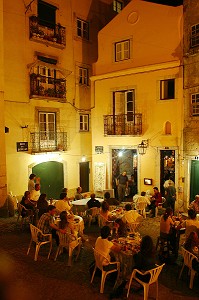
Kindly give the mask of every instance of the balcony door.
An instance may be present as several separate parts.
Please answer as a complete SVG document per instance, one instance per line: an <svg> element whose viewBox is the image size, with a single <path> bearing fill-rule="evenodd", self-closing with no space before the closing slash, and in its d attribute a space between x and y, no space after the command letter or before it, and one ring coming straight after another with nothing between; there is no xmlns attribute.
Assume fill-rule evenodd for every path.
<svg viewBox="0 0 199 300"><path fill-rule="evenodd" d="M130 122L134 121L135 111L135 103L134 90L128 90L126 91L118 91L113 93L113 114L114 124L116 124L115 131L116 129L116 134L127 134L128 128L128 122Z"/></svg>
<svg viewBox="0 0 199 300"><path fill-rule="evenodd" d="M40 147L43 151L44 149L51 150L55 150L56 148L56 113L52 112L39 112L39 123L40 141Z"/></svg>

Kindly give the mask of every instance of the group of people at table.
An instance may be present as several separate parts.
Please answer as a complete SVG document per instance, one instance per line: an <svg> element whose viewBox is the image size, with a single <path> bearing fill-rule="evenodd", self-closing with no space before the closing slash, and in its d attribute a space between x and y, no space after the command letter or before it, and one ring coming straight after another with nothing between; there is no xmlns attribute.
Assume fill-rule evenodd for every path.
<svg viewBox="0 0 199 300"><path fill-rule="evenodd" d="M104 200L101 204L95 197L95 193L90 195L90 199L87 203L87 212L94 207L99 208L99 215L102 221L101 226L101 234L97 239L95 245L95 249L103 255L105 259L103 263L109 268L106 261L116 260L119 252L125 255L130 255L133 259L133 268L144 271L151 269L155 267L157 257L155 247L152 239L148 234L141 239L139 233L133 232L129 232L129 224L136 222L141 224L143 220L143 216L138 213L136 209L133 209L132 204L127 203L124 208L118 206L120 203L115 199L111 198L108 192L104 196ZM70 234L76 240L79 235L84 239L83 231L84 226L80 229L74 226L77 221L77 217L73 214L71 202L67 195L67 190L60 194L60 200L56 201L55 205L49 204L46 198L46 194L41 194L37 201L32 201L31 195L38 194L36 191L40 189L39 182L32 186L32 191L26 191L22 199L21 204L26 208L22 213L22 218L30 210L34 216L35 209L37 207L39 220L36 225L43 233L52 233L52 236L59 245L59 239L56 233L58 231L64 234ZM188 219L182 220L182 216L174 216L172 207L167 207L160 219L160 237L169 241L171 250L176 257L178 255L179 237L179 228L186 228L186 240L184 248L198 256L199 240L198 236L199 226L199 222L196 217L196 214L199 213L199 195L196 195L195 199L190 205L188 212ZM78 187L76 197L77 200L83 199L80 186ZM193 260L193 268L199 273L199 261ZM55 224L55 215L59 215L59 222ZM111 211L109 209L110 204L117 207ZM141 278L147 282L151 278ZM83 218L79 217L78 221L83 222ZM155 195L159 191L155 189ZM151 205L151 201L147 204ZM30 177L30 180L35 179Z"/></svg>

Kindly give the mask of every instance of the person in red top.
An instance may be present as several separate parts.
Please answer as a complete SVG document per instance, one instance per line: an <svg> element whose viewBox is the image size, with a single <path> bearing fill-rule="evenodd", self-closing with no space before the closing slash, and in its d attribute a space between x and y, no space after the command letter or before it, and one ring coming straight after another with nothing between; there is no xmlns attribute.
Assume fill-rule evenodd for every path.
<svg viewBox="0 0 199 300"><path fill-rule="evenodd" d="M155 217L155 210L159 203L162 203L162 196L157 187L155 187L153 188L154 192L154 193L152 197L151 202L150 208L151 208L152 217Z"/></svg>

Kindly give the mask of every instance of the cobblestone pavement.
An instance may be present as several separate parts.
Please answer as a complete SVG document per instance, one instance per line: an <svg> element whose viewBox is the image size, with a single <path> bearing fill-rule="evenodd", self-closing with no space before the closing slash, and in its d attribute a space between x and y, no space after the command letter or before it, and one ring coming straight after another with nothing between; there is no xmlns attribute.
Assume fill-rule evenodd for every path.
<svg viewBox="0 0 199 300"><path fill-rule="evenodd" d="M50 258L47 261L48 245L41 247L37 263L33 260L34 254L34 246L27 257L26 253L30 239L30 233L28 227L22 231L17 223L16 216L12 218L0 218L0 245L2 252L0 256L0 300L30 300L34 299L43 300L59 300L76 299L86 300L97 299L95 300L108 299L113 287L109 281L105 285L104 295L99 293L100 278L96 276L92 285L90 283L89 265L93 260L93 256L92 247L99 233L99 229L97 225L92 224L90 228L86 228L85 231L89 238L89 242L86 242L77 262L74 261L72 267L66 267L67 255L63 254L58 257L56 263L54 259L56 248L55 244ZM197 277L195 281L193 290L188 289L188 277L186 271L184 272L181 280L177 280L182 261L180 256L176 262L165 266L159 278L159 299L162 300L194 300L199 299L199 287ZM159 218L151 219L147 218L140 229L141 235L150 234L153 238L155 243L159 230ZM130 294L129 299L133 299L138 300L143 299L143 291ZM7 287L7 293L11 295L6 299L1 296L1 290L2 286ZM155 287L151 286L149 293L149 297L155 299ZM119 299L125 299L126 291L125 292ZM5 257L5 252L8 257Z"/></svg>

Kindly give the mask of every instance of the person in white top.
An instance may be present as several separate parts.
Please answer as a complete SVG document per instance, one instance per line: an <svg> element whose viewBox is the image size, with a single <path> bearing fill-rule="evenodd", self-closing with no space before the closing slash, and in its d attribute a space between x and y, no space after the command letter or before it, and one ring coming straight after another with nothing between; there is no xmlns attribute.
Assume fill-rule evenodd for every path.
<svg viewBox="0 0 199 300"><path fill-rule="evenodd" d="M126 223L139 222L143 220L143 218L136 210L132 210L132 208L131 204L126 204L125 206L125 210L124 215L122 219L123 222Z"/></svg>
<svg viewBox="0 0 199 300"><path fill-rule="evenodd" d="M101 229L101 236L97 238L95 245L95 250L96 250L102 255L104 255L101 258L101 264L104 266L108 265L111 260L110 253L111 251L115 251L117 252L121 251L121 247L120 247L116 245L111 241L108 240L111 230L109 226L103 226Z"/></svg>
<svg viewBox="0 0 199 300"><path fill-rule="evenodd" d="M35 189L30 192L30 197L31 201L38 201L38 200L40 196L40 184L38 183L35 184Z"/></svg>
<svg viewBox="0 0 199 300"><path fill-rule="evenodd" d="M146 195L146 192L142 191L144 192L141 192L141 196L138 196L135 201L136 207L137 205L137 204L141 202L146 204L146 206L151 204L150 200L149 199Z"/></svg>
<svg viewBox="0 0 199 300"><path fill-rule="evenodd" d="M55 206L58 213L61 213L62 211L66 211L70 214L72 211L71 212L72 206L69 201L69 198L68 198L66 193L61 193L60 196L60 200L56 201Z"/></svg>

